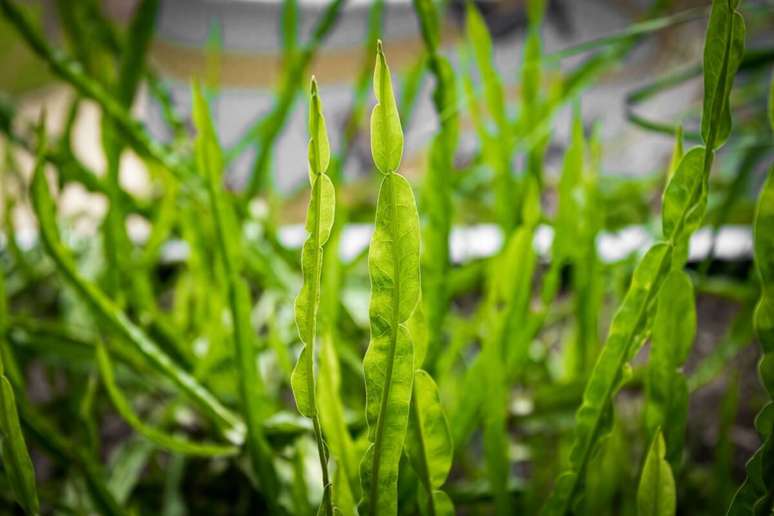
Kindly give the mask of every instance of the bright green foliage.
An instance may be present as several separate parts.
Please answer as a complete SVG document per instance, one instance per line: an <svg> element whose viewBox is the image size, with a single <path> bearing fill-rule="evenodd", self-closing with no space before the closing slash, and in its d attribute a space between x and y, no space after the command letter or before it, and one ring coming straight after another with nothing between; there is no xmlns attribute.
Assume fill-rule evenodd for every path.
<svg viewBox="0 0 774 516"><path fill-rule="evenodd" d="M110 329L129 343L160 373L169 379L219 425L226 437L237 445L244 440L244 423L221 403L193 377L174 362L142 330L128 319L97 286L87 280L77 271L70 255L60 240L55 215L55 208L44 172L43 163L39 158L33 178L31 190L33 204L40 227L42 240L47 251L68 283L76 290L83 300L106 325Z"/></svg>
<svg viewBox="0 0 774 516"><path fill-rule="evenodd" d="M510 372L520 364L526 354L527 341L521 337L525 328L531 287L529 283L534 270L536 258L532 243L540 214L540 207L536 180L529 177L522 224L512 233L503 253L492 265L485 323L489 328L481 353L482 369L478 378L471 377L479 385L468 387L482 399L484 436L484 452L489 480L492 487L497 514L504 516L513 512L508 486L510 466L509 443L507 430L508 392ZM502 281L502 276L509 280Z"/></svg>
<svg viewBox="0 0 774 516"><path fill-rule="evenodd" d="M293 389L299 411L302 415L313 418L317 416L314 398L314 382L313 363L320 290L320 283L324 245L327 241L333 224L335 205L333 184L325 173L330 159L330 153L326 129L315 82L313 81L310 106L310 129L311 137L309 145L310 180L312 184L306 227L309 236L302 249L302 270L304 282L296 301L295 309L297 326L304 346L292 376Z"/></svg>
<svg viewBox="0 0 774 516"><path fill-rule="evenodd" d="M371 114L370 124L371 138L371 150L374 163L379 171L383 174L389 174L395 172L399 168L403 153L403 134L389 72L382 48L381 41L377 45L377 60L374 71L373 84L377 102Z"/></svg>
<svg viewBox="0 0 774 516"><path fill-rule="evenodd" d="M620 385L624 364L629 361L642 342L640 336L653 290L657 290L655 284L666 271L665 263L670 250L667 244L661 243L652 247L641 260L634 273L628 291L611 324L605 344L585 388L582 405L576 415L575 438L570 456L571 468L560 476L556 486L543 511L546 515L565 514L569 512L581 482L580 476L584 473L598 440L609 431L611 402Z"/></svg>
<svg viewBox="0 0 774 516"><path fill-rule="evenodd" d="M647 370L645 418L648 435L654 435L658 428L662 429L666 442L666 455L670 463L675 468L680 464L688 409L688 389L686 380L680 369L688 357L696 332L696 314L693 285L686 273L680 270L673 270L665 279L658 296L656 314L653 321L650 356Z"/></svg>
<svg viewBox="0 0 774 516"><path fill-rule="evenodd" d="M641 128L674 137L672 160L647 163L649 174L603 168L602 147L622 141L583 115L579 99L627 59L635 44L669 27L682 37L695 31L676 26L709 21L706 5L681 10L655 1L640 20L613 34L546 54L542 39L544 20L561 30L561 13L545 0L467 4L465 11L439 0L412 0L422 41L391 77L380 42L387 2L370 3L350 106L338 102L329 140L315 81L309 108L309 189L274 189L271 176L294 174L272 166L279 138L292 137L296 102L311 70L330 78L329 58L314 59L347 3L337 0L319 10L288 0L276 4L279 52L276 99L224 153L208 111L232 95L219 21L213 23L203 50L205 93L193 87L193 124L176 108L179 87L166 84L167 71L148 55L161 2L140 0L125 25L113 23L98 0L55 0L64 43L56 49L40 29L40 10L19 0L0 0L0 11L9 28L0 45L38 58L71 88L61 131L26 125L22 99L0 97L2 212L0 267L8 303L0 306L0 510L71 514L205 514L224 504L237 514L404 515L519 514L577 515L706 514L722 511L737 490L738 438L761 399L747 388L746 360L734 360L759 335L765 353L759 367L766 403L755 424L764 443L748 463L748 477L731 506L730 515L770 514L773 500L774 424L772 365L772 179L768 178L755 210L753 197L773 149L762 105L774 92L760 86L774 56L764 38L770 7L757 1L744 8L757 47L743 55L745 28L735 0L714 0L707 30L704 58L626 93L626 117ZM714 252L696 269L685 270L692 234L705 225L724 240L724 226L754 221L756 274L746 274L747 261L720 264ZM704 74L704 102L676 105L678 120L650 118L646 99ZM104 165L95 170L80 157L79 127L86 108L97 109ZM156 140L131 113L140 88L160 109L172 139ZM643 228L654 243L640 255L612 257L606 253L609 237L624 242L631 227ZM104 200L104 220L70 208L73 187ZM124 188L126 150L147 170L144 189ZM513 41L506 30L521 11L526 16L522 55L507 55ZM291 244L300 214L294 200L308 192L305 243ZM376 217L369 253L353 254L358 232ZM369 123L379 196L361 151ZM448 44L454 15L465 18L463 45ZM691 349L698 321L703 338L720 332L708 351ZM23 215L31 199L40 230L32 240ZM722 374L728 389L716 418L714 387ZM495 57L513 62L511 81L498 75ZM38 156L30 188L24 154ZM345 70L337 54L334 88L341 89ZM731 136L731 110L745 113ZM556 116L571 111L569 127L558 128ZM725 141L720 168L712 172L716 152ZM371 87L378 103L366 121ZM744 77L728 101L737 68ZM49 183L60 193L62 209L53 201ZM247 161L253 175L239 174ZM554 138L564 128L568 142Z"/></svg>
<svg viewBox="0 0 774 516"><path fill-rule="evenodd" d="M307 215L306 230L309 235L302 249L302 265L303 285L295 303L296 322L303 345L298 361L291 376L291 383L299 412L313 421L322 471L324 490L324 513L331 516L333 511L328 476L328 460L317 411L315 374L314 374L315 340L317 336L317 323L324 246L330 235L334 220L335 206L335 193L333 185L326 174L330 159L330 147L316 81L313 77L311 86L309 124L310 139L308 147L308 156L312 191Z"/></svg>
<svg viewBox="0 0 774 516"><path fill-rule="evenodd" d="M570 466L559 478L552 494L542 512L547 515L562 515L571 512L586 473L587 467L600 439L608 433L613 399L622 381L624 368L641 346L649 327L649 311L669 270L681 268L687 257L687 243L691 234L701 222L706 208L708 190L707 186L718 130L723 124L720 109L712 109L702 122L707 128L707 150L701 147L689 151L682 159L664 194L663 218L665 242L656 243L640 261L633 275L629 289L611 323L606 341L584 390L583 401L576 415L575 437L570 454ZM720 60L724 78L720 82L720 94L710 99L715 107L726 103L729 90L724 84L733 80L733 73L725 74L729 61L733 61L731 41L744 31L743 25L739 26L722 16L724 0L717 0L712 4L716 25L722 22L727 29L723 36L710 26L705 46L715 48L717 39L722 38L724 51L720 54L714 51L705 52L705 68L715 66ZM709 77L705 88L717 86Z"/></svg>
<svg viewBox="0 0 774 516"><path fill-rule="evenodd" d="M277 482L269 447L262 429L263 413L261 402L263 383L256 364L253 340L253 332L250 322L250 296L242 275L243 260L239 235L235 230L234 213L224 199L222 181L222 154L212 123L208 106L198 87L193 85L194 101L193 105L194 119L198 132L196 142L196 155L198 168L206 179L207 189L217 237L218 253L224 271L233 326L233 339L240 399L245 413L247 431L246 444L253 469L267 493L271 493ZM267 500L270 506L275 502L271 496Z"/></svg>
<svg viewBox="0 0 774 516"><path fill-rule="evenodd" d="M370 444L361 463L363 498L360 503L361 514L376 515L393 515L397 513L397 487L398 467L407 428L414 370L412 338L405 324L418 304L420 291L419 256L419 221L412 190L406 179L395 173L402 157L403 137L392 89L391 79L382 48L379 42L374 77L374 89L377 101L371 117L371 137L374 162L383 175L377 201L375 225L368 256L371 291L369 310L371 340L363 362L366 386L366 417Z"/></svg>
<svg viewBox="0 0 774 516"><path fill-rule="evenodd" d="M662 434L657 430L650 446L643 468L637 493L637 516L674 516L676 509L676 492L675 481L669 464L665 459L665 452L666 448Z"/></svg>

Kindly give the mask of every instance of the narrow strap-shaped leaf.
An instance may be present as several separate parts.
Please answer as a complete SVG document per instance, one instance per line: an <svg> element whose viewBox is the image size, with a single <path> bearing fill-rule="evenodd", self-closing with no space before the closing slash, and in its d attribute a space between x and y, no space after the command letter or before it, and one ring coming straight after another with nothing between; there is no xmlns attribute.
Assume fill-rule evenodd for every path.
<svg viewBox="0 0 774 516"><path fill-rule="evenodd" d="M666 446L661 432L657 431L652 440L644 465L637 493L637 516L674 516L676 509L676 488L674 478L669 463L665 460Z"/></svg>
<svg viewBox="0 0 774 516"><path fill-rule="evenodd" d="M720 120L719 111L712 109L707 120L707 148L692 149L682 159L665 192L663 212L665 242L656 243L643 257L635 270L629 289L610 326L607 339L584 390L583 401L576 414L576 426L569 467L558 477L554 490L543 508L543 515L564 515L572 510L587 471L588 464L600 439L608 433L613 399L620 385L625 364L630 360L642 344L648 329L648 313L669 270L682 268L687 258L687 243L692 231L700 224L706 209L709 175L712 165ZM724 38L722 74L725 78L728 67L730 49L738 50L740 33L743 41L744 29L743 22L734 15L725 25L727 30L719 35L716 29L708 29L706 46L713 46L716 38ZM733 78L732 74L720 81L720 91L727 97L731 87L723 86ZM726 100L716 95L706 101L720 107ZM713 12L722 7L729 0L714 0ZM704 89L717 87L710 76Z"/></svg>
<svg viewBox="0 0 774 516"><path fill-rule="evenodd" d="M360 514L394 516L397 512L397 481L399 464L407 428L414 370L413 347L411 336L405 324L417 305L420 293L419 248L420 244L418 215L412 190L406 179L395 173L402 156L403 138L385 57L379 42L374 78L374 86L377 102L371 117L372 152L376 166L383 174L376 209L375 225L368 256L371 291L369 310L371 338L363 363L366 386L366 416L370 444L361 463L363 497L360 503Z"/></svg>
<svg viewBox="0 0 774 516"><path fill-rule="evenodd" d="M691 348L696 332L696 312L693 285L686 273L681 270L673 270L665 279L658 296L656 314L654 319L646 381L645 421L649 436L654 436L656 429L661 428L666 442L666 456L671 464L676 467L679 463L682 452L688 408L688 390L686 380L681 370Z"/></svg>
<svg viewBox="0 0 774 516"><path fill-rule="evenodd" d="M577 413L573 447L570 456L571 467L559 478L552 494L543 510L544 515L563 515L569 512L589 460L601 435L606 434L610 420L604 416L611 410L611 402L620 382L624 364L630 359L634 349L633 341L645 322L646 313L654 291L660 283L660 278L668 269L669 246L663 242L651 248L642 259L635 270L628 291L611 324L606 342L592 372L585 389L582 404Z"/></svg>
<svg viewBox="0 0 774 516"><path fill-rule="evenodd" d="M771 490L774 485L774 400L774 339L774 168L772 168L759 196L754 225L754 256L761 283L761 297L754 314L754 325L763 353L758 366L759 377L768 394L769 399L756 417L755 425L764 442L748 462L746 468L748 476L735 495L728 511L728 516L756 515L769 514L774 508L774 497Z"/></svg>
<svg viewBox="0 0 774 516"><path fill-rule="evenodd" d="M2 450L2 460L3 468L12 487L13 496L23 508L27 514L37 514L39 510L39 504L36 487L35 472L20 425L14 392L8 379L5 370L6 366L2 357L6 350L0 350L0 446ZM9 346L6 338L8 327L8 314L4 274L0 274L0 347Z"/></svg>
<svg viewBox="0 0 774 516"><path fill-rule="evenodd" d="M242 276L242 259L239 233L236 229L235 216L232 208L223 196L222 173L223 162L220 148L213 126L208 106L198 86L193 84L193 109L194 121L198 131L196 142L197 165L205 177L217 239L217 251L224 270L230 310L233 323L233 340L237 371L237 381L240 397L246 420L247 432L246 444L252 467L259 480L267 502L272 509L276 504L275 492L277 484L272 458L272 454L262 428L265 410L263 403L264 386L257 365L253 333L250 320L251 303L249 290Z"/></svg>
<svg viewBox="0 0 774 516"><path fill-rule="evenodd" d="M134 98L144 72L145 58L153 36L160 2L156 0L144 0L138 3L127 31L127 43L121 55L117 85L118 89L117 94L118 99L125 107L130 107Z"/></svg>
<svg viewBox="0 0 774 516"><path fill-rule="evenodd" d="M438 504L436 498L443 496L439 489L445 482L452 464L453 454L453 447L450 429L441 403L436 384L428 373L420 369L415 372L408 431L406 441L406 451L414 469L428 495L428 514L433 515L449 515L454 514L452 502Z"/></svg>
<svg viewBox="0 0 774 516"><path fill-rule="evenodd" d="M55 217L54 205L45 176L42 157L38 157L31 187L33 204L40 228L40 232L44 246L66 280L76 291L96 315L105 321L108 327L134 346L139 352L157 371L170 380L196 403L199 408L215 421L230 441L240 445L244 439L244 424L241 419L228 409L191 375L181 368L150 339L143 330L130 321L98 287L83 277L77 269L69 253L60 240Z"/></svg>
<svg viewBox="0 0 774 516"><path fill-rule="evenodd" d="M237 453L239 449L231 445L212 443L200 443L172 435L146 424L139 415L135 413L130 403L124 396L115 380L114 368L104 344L99 342L96 348L97 361L102 379L109 396L119 414L138 433L164 449L177 453L189 455L209 457L229 456Z"/></svg>
<svg viewBox="0 0 774 516"><path fill-rule="evenodd" d="M0 375L0 428L3 466L15 497L27 514L36 514L40 511L36 488L35 471L29 455L20 424L13 390L8 380L4 375Z"/></svg>
<svg viewBox="0 0 774 516"><path fill-rule="evenodd" d="M484 95L490 115L495 119L499 131L504 131L507 126L505 97L501 79L494 65L493 45L491 36L482 15L472 2L468 2L466 10L466 27L467 39L472 46L477 66L479 68L484 89Z"/></svg>
<svg viewBox="0 0 774 516"><path fill-rule="evenodd" d="M291 375L291 383L299 412L303 415L312 419L317 443L325 492L321 509L327 516L332 516L331 489L329 478L327 454L317 410L315 373L314 373L315 342L317 335L317 322L323 261L323 247L330 235L334 220L335 206L335 191L332 183L326 174L330 159L330 150L325 122L316 82L313 77L311 85L309 123L310 139L308 147L308 156L312 191L307 214L306 229L309 235L302 249L301 265L303 284L295 303L296 323L303 346L297 363Z"/></svg>

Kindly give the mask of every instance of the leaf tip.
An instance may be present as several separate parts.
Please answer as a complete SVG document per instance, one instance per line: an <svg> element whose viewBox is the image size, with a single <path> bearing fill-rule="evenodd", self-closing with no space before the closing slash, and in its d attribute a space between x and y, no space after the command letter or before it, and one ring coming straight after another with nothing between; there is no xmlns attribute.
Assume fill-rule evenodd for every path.
<svg viewBox="0 0 774 516"><path fill-rule="evenodd" d="M310 93L312 97L316 97L318 94L318 86L315 75L312 75L310 83Z"/></svg>

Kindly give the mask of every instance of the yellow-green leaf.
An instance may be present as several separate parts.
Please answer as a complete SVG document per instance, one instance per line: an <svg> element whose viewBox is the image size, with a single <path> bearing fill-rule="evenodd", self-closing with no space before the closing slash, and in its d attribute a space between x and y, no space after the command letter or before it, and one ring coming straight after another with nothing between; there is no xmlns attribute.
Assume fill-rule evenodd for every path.
<svg viewBox="0 0 774 516"><path fill-rule="evenodd" d="M373 83L377 103L372 112L370 125L371 131L371 149L374 162L378 170L384 174L397 171L401 162L403 151L403 134L397 106L394 95L390 73L383 51L381 40L377 45L377 55Z"/></svg>

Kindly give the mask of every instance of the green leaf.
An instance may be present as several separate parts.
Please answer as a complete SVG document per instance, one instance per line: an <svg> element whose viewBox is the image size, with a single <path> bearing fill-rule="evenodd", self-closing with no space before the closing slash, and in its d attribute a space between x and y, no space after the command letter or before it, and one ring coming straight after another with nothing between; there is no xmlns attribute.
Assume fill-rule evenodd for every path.
<svg viewBox="0 0 774 516"><path fill-rule="evenodd" d="M310 137L308 152L312 190L307 216L306 229L309 235L302 249L301 265L303 284L295 303L296 322L303 347L296 365L291 375L291 384L299 413L313 419L314 429L322 471L323 483L326 491L321 508L327 516L332 516L331 491L328 475L327 455L317 414L316 385L314 374L315 340L317 336L317 323L323 263L323 247L330 235L334 223L335 205L335 189L326 173L330 159L330 152L326 127L316 81L313 77L311 85L309 125Z"/></svg>
<svg viewBox="0 0 774 516"><path fill-rule="evenodd" d="M309 126L310 140L308 146L308 151L310 170L313 175L318 175L323 174L327 171L330 160L330 149L326 125L321 103L319 96L317 83L313 76L311 84L309 116Z"/></svg>
<svg viewBox="0 0 774 516"><path fill-rule="evenodd" d="M125 106L130 108L145 70L145 60L155 29L160 0L143 0L137 4L133 17L127 31L127 41L126 46L122 52L117 83L117 98Z"/></svg>
<svg viewBox="0 0 774 516"><path fill-rule="evenodd" d="M27 514L38 514L39 506L35 478L35 471L27 449L19 421L13 390L7 378L3 374L0 378L0 431L2 435L1 445L3 465L15 497Z"/></svg>
<svg viewBox="0 0 774 516"><path fill-rule="evenodd" d="M421 191L420 206L422 214L422 259L423 315L426 315L427 348L429 352L428 368L432 368L436 357L445 340L444 321L448 310L449 298L446 280L450 269L449 242L453 213L453 181L454 165L453 160L457 145L458 135L457 97L455 72L448 60L438 52L439 38L439 15L433 0L413 0L414 8L418 18L425 46L429 56L429 67L435 78L433 98L436 113L440 123L440 131L432 141ZM421 367L425 356L424 352L414 354L422 357L415 364L417 368ZM415 340L415 346L419 347L421 340Z"/></svg>
<svg viewBox="0 0 774 516"><path fill-rule="evenodd" d="M691 210L691 205L695 203L695 195L697 191L705 189L706 176L702 173L704 169L705 151L704 147L695 147L687 152L681 160L665 191L662 209L662 230L665 239L678 239L685 234L690 234L698 227L703 217L703 210ZM688 219L685 214L695 214Z"/></svg>
<svg viewBox="0 0 774 516"><path fill-rule="evenodd" d="M239 449L230 445L211 443L200 443L172 435L146 424L142 419L132 408L130 403L124 396L115 380L114 368L104 344L99 341L96 348L96 356L101 376L111 401L123 419L138 433L157 445L166 450L177 453L196 456L212 457L229 456L237 454Z"/></svg>
<svg viewBox="0 0 774 516"><path fill-rule="evenodd" d="M774 353L774 167L769 172L759 196L754 224L754 259L760 277L761 297L754 314L754 325L763 353L758 366L759 377L768 394L769 400L756 417L755 424L763 439L763 443L746 465L747 477L735 495L728 511L728 516L757 515L769 514L774 508L774 499L771 495L771 487L774 483L774 401Z"/></svg>
<svg viewBox="0 0 774 516"><path fill-rule="evenodd" d="M471 2L467 2L466 13L466 39L472 47L476 62L481 74L487 106L491 116L495 119L501 137L507 137L506 106L504 92L501 79L494 65L494 60L492 39L486 24L477 7Z"/></svg>
<svg viewBox="0 0 774 516"><path fill-rule="evenodd" d="M405 178L396 174L388 174L382 181L377 202L374 232L371 241L368 259L372 290L369 310L372 327L372 335L379 336L394 330L398 324L406 322L416 307L420 295L419 248L420 247L418 214L411 186Z"/></svg>
<svg viewBox="0 0 774 516"><path fill-rule="evenodd" d="M328 239L334 222L335 202L335 193L333 185L325 173L330 159L330 153L326 128L315 81L313 79L311 89L309 127L311 136L309 144L309 161L312 190L307 215L306 227L308 237L302 249L301 265L303 280L303 284L295 303L296 322L301 340L304 346L291 378L291 382L299 412L306 417L316 417L313 364L318 312L320 295L320 287L324 245Z"/></svg>
<svg viewBox="0 0 774 516"><path fill-rule="evenodd" d="M384 174L397 171L401 162L403 151L403 133L392 86L392 81L383 51L381 40L377 44L377 56L373 79L374 91L377 102L371 114L371 149L374 162L378 170Z"/></svg>
<svg viewBox="0 0 774 516"><path fill-rule="evenodd" d="M688 394L686 381L681 371L692 345L696 332L696 312L693 285L687 274L681 270L673 270L665 279L658 296L656 313L653 323L650 352L646 380L646 395L645 418L649 436L655 435L656 429L661 428L666 440L666 455L671 465L678 466L681 457L687 417Z"/></svg>
<svg viewBox="0 0 774 516"><path fill-rule="evenodd" d="M512 132L508 120L505 93L501 79L494 65L492 41L484 19L472 2L467 2L466 15L466 40L473 53L483 87L486 106L490 116L494 119L496 132L491 135L480 115L476 101L472 102L471 115L482 143L482 155L486 163L494 172L493 186L494 192L494 209L497 221L505 232L510 232L517 221L518 203L514 201L514 196L518 197L517 186L512 175L511 160L512 144ZM476 98L467 72L464 76L465 86L470 97Z"/></svg>
<svg viewBox="0 0 774 516"><path fill-rule="evenodd" d="M224 406L197 380L165 354L154 341L149 338L143 330L129 320L98 287L84 278L78 271L68 251L61 242L56 223L55 208L44 171L42 156L38 156L31 189L34 210L39 223L43 244L62 275L94 313L102 319L109 328L128 342L160 373L170 380L202 410L215 421L229 440L236 444L242 444L244 437L244 424L241 419Z"/></svg>
<svg viewBox="0 0 774 516"><path fill-rule="evenodd" d="M653 246L640 261L633 275L629 289L611 324L606 342L585 387L582 404L577 413L574 440L570 455L570 466L559 478L553 492L543 509L543 515L563 515L569 513L580 486L579 480L585 472L598 442L609 431L611 404L622 378L624 366L632 357L642 343L637 337L641 332L646 322L647 310L668 268L670 247L663 242Z"/></svg>
<svg viewBox="0 0 774 516"><path fill-rule="evenodd" d="M407 429L414 371L413 344L406 323L417 305L420 295L419 248L420 244L418 215L412 190L405 178L393 172L399 164L402 147L402 137L384 55L379 44L375 76L375 87L378 103L372 113L372 151L377 167L384 173L377 201L375 223L368 256L368 264L371 286L369 312L371 339L363 361L366 390L366 418L370 443L361 463L363 497L359 505L361 515L395 515L397 511L397 481L399 464Z"/></svg>
<svg viewBox="0 0 774 516"><path fill-rule="evenodd" d="M676 511L676 490L675 483L669 463L664 458L666 448L662 434L657 431L648 452L643 469L637 493L637 516L673 516Z"/></svg>
<svg viewBox="0 0 774 516"><path fill-rule="evenodd" d="M440 41L439 32L439 15L433 0L413 0L413 4L415 12L419 21L420 28L425 45L429 53L434 54L437 50Z"/></svg>
<svg viewBox="0 0 774 516"><path fill-rule="evenodd" d="M432 493L442 486L445 482L452 464L453 452L451 432L441 404L436 384L428 373L420 369L415 372L409 423L405 446L410 461L426 491ZM437 508L433 507L429 514L438 513ZM431 498L435 507L435 495L434 494Z"/></svg>
<svg viewBox="0 0 774 516"><path fill-rule="evenodd" d="M741 0L713 0L705 41L703 62L704 84L704 94L701 130L702 137L708 149L713 151L721 146L727 140L731 130L731 117L729 97L735 74L744 55L745 26L743 17L736 9Z"/></svg>
<svg viewBox="0 0 774 516"><path fill-rule="evenodd" d="M453 516L456 514L452 500L444 491L436 490L432 493L436 516Z"/></svg>
<svg viewBox="0 0 774 516"><path fill-rule="evenodd" d="M394 336L388 334L372 335L363 365L366 377L366 411L370 444L361 462L362 499L358 507L361 514L376 515L397 515L397 485L398 469L408 422L413 376L413 354L411 338L404 325L399 325Z"/></svg>

